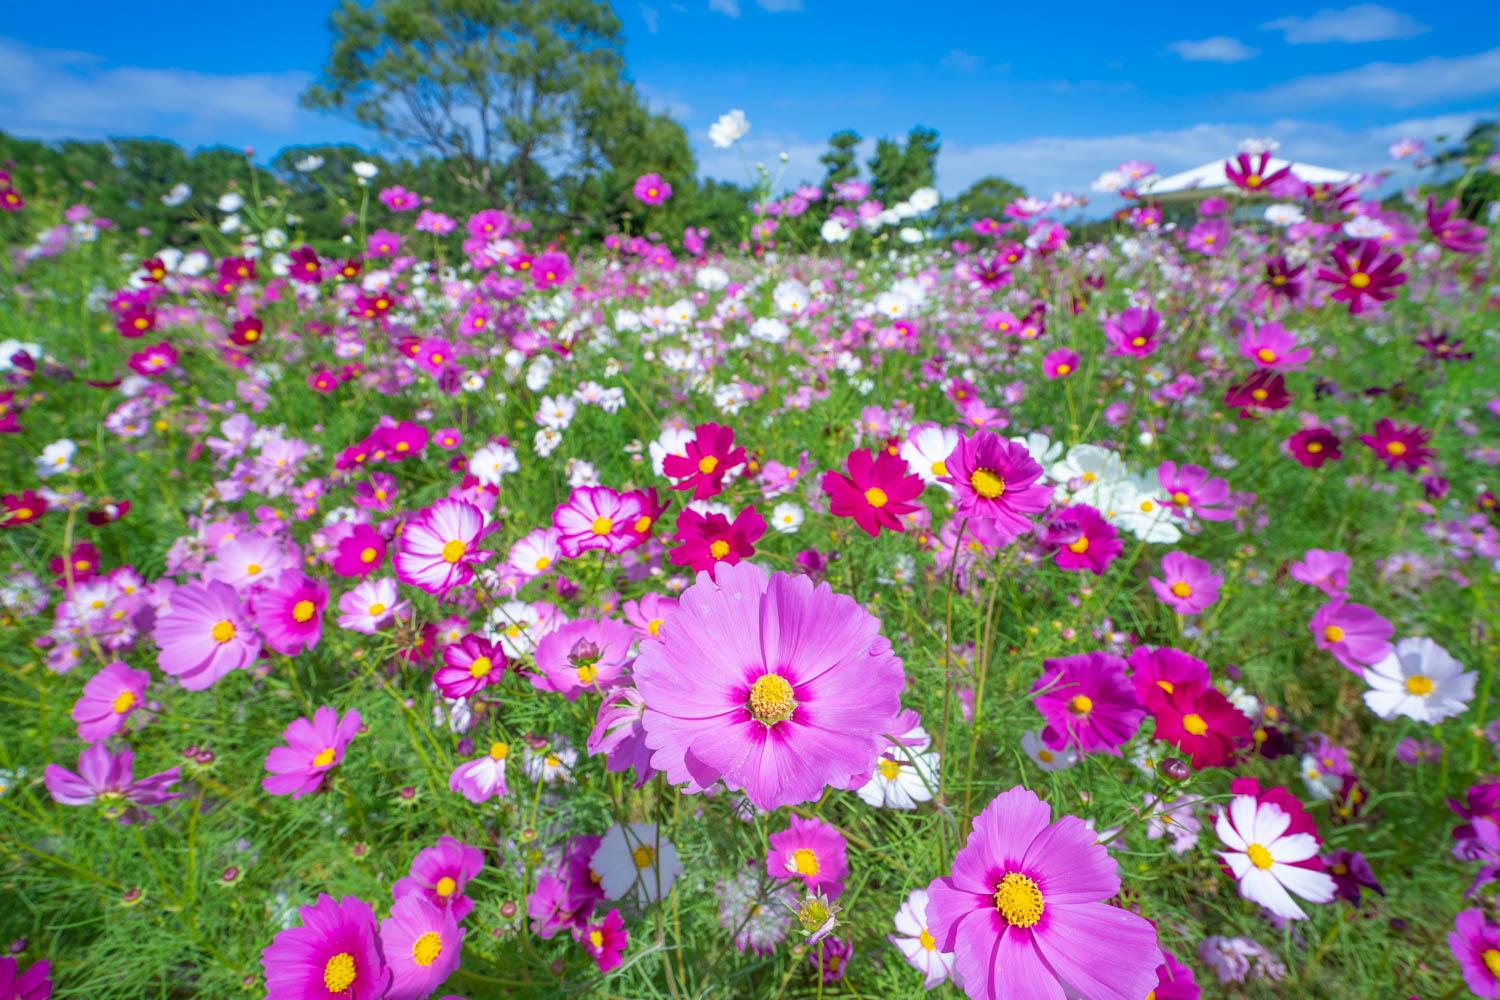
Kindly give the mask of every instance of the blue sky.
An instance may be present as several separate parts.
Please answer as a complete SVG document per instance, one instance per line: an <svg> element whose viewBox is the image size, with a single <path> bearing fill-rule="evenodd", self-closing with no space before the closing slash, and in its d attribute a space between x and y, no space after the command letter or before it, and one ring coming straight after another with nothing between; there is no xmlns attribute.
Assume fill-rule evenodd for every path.
<svg viewBox="0 0 1500 1000"><path fill-rule="evenodd" d="M624 0L614 5L625 27L628 70L649 99L687 125L705 174L743 180L747 164L789 154L786 182L818 177L816 158L831 131L851 127L869 139L925 124L942 134L939 185L950 194L989 172L1009 176L1036 193L1085 189L1094 176L1127 158L1149 159L1167 173L1223 156L1248 136L1274 136L1291 158L1352 170L1380 167L1390 141L1460 131L1479 117L1493 117L1500 94L1500 3L1307 5L1287 2L1132 6L1077 0L1069 5L825 0ZM96 0L14 4L0 27L0 129L44 139L149 133L186 143L249 145L268 155L285 144L322 141L377 141L344 121L297 108L296 96L317 73L329 48L328 0L257 0L254 4L163 1L143 5ZM745 110L753 131L734 151L715 151L705 137L708 124L731 107Z"/></svg>

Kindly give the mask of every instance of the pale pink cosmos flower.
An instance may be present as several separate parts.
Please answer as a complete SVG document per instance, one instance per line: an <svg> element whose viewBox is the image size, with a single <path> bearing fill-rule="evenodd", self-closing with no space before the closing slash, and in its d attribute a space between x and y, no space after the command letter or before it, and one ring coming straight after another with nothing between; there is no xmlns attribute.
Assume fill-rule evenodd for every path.
<svg viewBox="0 0 1500 1000"><path fill-rule="evenodd" d="M359 730L361 718L357 710L351 710L340 718L336 710L328 706L321 706L316 710L312 719L298 718L288 725L284 733L286 745L273 748L266 758L265 769L271 774L262 781L263 788L272 795L288 795L296 799L319 790L328 772L342 762L347 747Z"/></svg>

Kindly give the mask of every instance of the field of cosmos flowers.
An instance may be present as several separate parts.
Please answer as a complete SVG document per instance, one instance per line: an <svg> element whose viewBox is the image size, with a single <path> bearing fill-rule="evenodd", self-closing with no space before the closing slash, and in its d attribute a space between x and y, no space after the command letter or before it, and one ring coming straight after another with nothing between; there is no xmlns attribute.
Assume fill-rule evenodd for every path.
<svg viewBox="0 0 1500 1000"><path fill-rule="evenodd" d="M742 245L706 245L703 233L623 233L588 246L546 239L501 210L449 218L441 194L384 187L372 167L344 180L358 209L342 246L314 248L257 192L226 192L200 246L178 246L28 190L35 178L1 175L0 442L0 998L915 997L1128 999L1500 997L1500 726L1495 726L1500 382L1496 377L1496 236L1449 199L1307 185L1253 153L1226 153L1231 195L1203 200L1174 222L1142 203L1095 243L1060 221L1067 199L1024 199L956 234L924 231L936 192L883 207L856 180L762 202ZM816 246L777 245L778 219L822 218ZM671 195L671 177L637 182L643 217Z"/></svg>

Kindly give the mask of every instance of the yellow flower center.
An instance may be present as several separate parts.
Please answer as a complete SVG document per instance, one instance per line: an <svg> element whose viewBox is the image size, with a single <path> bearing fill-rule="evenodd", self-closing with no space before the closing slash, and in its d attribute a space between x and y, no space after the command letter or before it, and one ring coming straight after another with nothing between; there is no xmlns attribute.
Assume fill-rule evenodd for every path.
<svg viewBox="0 0 1500 1000"><path fill-rule="evenodd" d="M135 706L137 699L135 693L129 690L124 690L119 693L112 703L112 709L115 714L123 714L129 711Z"/></svg>
<svg viewBox="0 0 1500 1000"><path fill-rule="evenodd" d="M898 776L900 772L900 765L895 761L888 758L883 758L877 766L879 771L884 778L889 781L894 781Z"/></svg>
<svg viewBox="0 0 1500 1000"><path fill-rule="evenodd" d="M663 620L660 618L650 620L647 624L647 630L650 635L654 637L658 636Z"/></svg>
<svg viewBox="0 0 1500 1000"><path fill-rule="evenodd" d="M1271 363L1275 361L1277 356L1274 351L1268 348L1262 348L1257 351L1257 356L1259 360L1265 363Z"/></svg>
<svg viewBox="0 0 1500 1000"><path fill-rule="evenodd" d="M1056 368L1057 374L1064 375L1070 374L1072 370L1072 366L1067 363L1059 363Z"/></svg>
<svg viewBox="0 0 1500 1000"><path fill-rule="evenodd" d="M796 873L805 876L817 876L822 868L814 851L806 848L799 848L794 851L791 859Z"/></svg>
<svg viewBox="0 0 1500 1000"><path fill-rule="evenodd" d="M539 572L544 571L551 565L551 557L543 556L535 560L534 566Z"/></svg>
<svg viewBox="0 0 1500 1000"><path fill-rule="evenodd" d="M1093 705L1092 699L1086 695L1077 695L1070 700L1068 704L1070 711L1077 715L1086 715L1092 711Z"/></svg>
<svg viewBox="0 0 1500 1000"><path fill-rule="evenodd" d="M1406 679L1405 687L1408 693L1420 697L1428 697L1434 690L1435 685L1431 678L1423 675L1414 675Z"/></svg>
<svg viewBox="0 0 1500 1000"><path fill-rule="evenodd" d="M707 475L711 474L717 469L719 462L717 457L712 455L708 455L701 458L698 463L698 469L700 473Z"/></svg>
<svg viewBox="0 0 1500 1000"><path fill-rule="evenodd" d="M932 951L936 949L936 943L934 938L928 929L924 928L921 932L919 937L919 941L921 945L925 950Z"/></svg>
<svg viewBox="0 0 1500 1000"><path fill-rule="evenodd" d="M455 539L445 543L441 551L441 555L444 560L451 564L457 563L467 553L467 546L463 541Z"/></svg>
<svg viewBox="0 0 1500 1000"><path fill-rule="evenodd" d="M456 891L457 885L456 881L450 877L444 876L439 879L434 887L435 893L440 897L445 899L449 897Z"/></svg>
<svg viewBox="0 0 1500 1000"><path fill-rule="evenodd" d="M1055 755L1050 750L1044 749L1040 749L1037 753L1038 759L1043 763L1050 763L1055 759Z"/></svg>
<svg viewBox="0 0 1500 1000"><path fill-rule="evenodd" d="M1167 680L1159 680L1155 682L1159 688L1169 695L1174 693L1175 689L1175 685L1171 682Z"/></svg>
<svg viewBox="0 0 1500 1000"><path fill-rule="evenodd" d="M649 515L642 515L634 522L633 529L638 533L644 534L649 530L654 520Z"/></svg>
<svg viewBox="0 0 1500 1000"><path fill-rule="evenodd" d="M1252 189L1260 187L1264 180L1257 174L1249 174L1245 180L1246 186L1252 188Z"/></svg>
<svg viewBox="0 0 1500 1000"><path fill-rule="evenodd" d="M1174 583L1169 587L1170 591L1174 596L1184 599L1190 597L1193 592L1190 585L1183 581L1179 581Z"/></svg>
<svg viewBox="0 0 1500 1000"><path fill-rule="evenodd" d="M366 547L360 552L360 561L366 564L372 564L378 557L378 553L376 549L372 547Z"/></svg>
<svg viewBox="0 0 1500 1000"><path fill-rule="evenodd" d="M602 536L607 535L613 530L613 522L610 518L599 516L593 522L591 528L592 532L597 536Z"/></svg>
<svg viewBox="0 0 1500 1000"><path fill-rule="evenodd" d="M1492 976L1500 979L1500 950L1492 948L1484 951L1481 956L1483 963Z"/></svg>
<svg viewBox="0 0 1500 1000"><path fill-rule="evenodd" d="M721 539L715 541L710 545L709 550L712 556L716 559L722 559L730 552L730 546L728 542Z"/></svg>
<svg viewBox="0 0 1500 1000"><path fill-rule="evenodd" d="M656 856L656 851L653 846L643 844L633 849L632 854L632 860L638 870L644 870L652 865Z"/></svg>
<svg viewBox="0 0 1500 1000"><path fill-rule="evenodd" d="M443 949L441 936L436 931L428 931L417 938L412 946L412 959L418 965L424 967L432 965L439 957Z"/></svg>
<svg viewBox="0 0 1500 1000"><path fill-rule="evenodd" d="M1017 872L1010 872L1000 881L994 894L995 907L1012 927L1029 928L1038 923L1045 908L1043 896L1035 881L1029 877Z"/></svg>
<svg viewBox="0 0 1500 1000"><path fill-rule="evenodd" d="M1361 271L1356 271L1350 275L1348 282L1350 286L1356 289L1363 289L1369 286L1371 279L1369 275Z"/></svg>
<svg viewBox="0 0 1500 1000"><path fill-rule="evenodd" d="M1203 736L1208 730L1208 725L1201 715L1194 713L1189 713L1183 717L1183 728L1192 735L1197 736Z"/></svg>
<svg viewBox="0 0 1500 1000"><path fill-rule="evenodd" d="M214 625L211 630L211 635L214 640L221 644L228 642L236 636L236 629L233 623L227 620L221 620Z"/></svg>
<svg viewBox="0 0 1500 1000"><path fill-rule="evenodd" d="M1311 454L1319 454L1323 449L1323 443L1316 441L1312 441L1307 444L1306 447L1307 452Z"/></svg>
<svg viewBox="0 0 1500 1000"><path fill-rule="evenodd" d="M1144 346L1147 342L1145 337L1137 336L1132 339L1131 342L1132 346L1139 347L1137 348Z"/></svg>
<svg viewBox="0 0 1500 1000"><path fill-rule="evenodd" d="M335 754L335 750L330 747L326 747L314 757L312 764L316 767L325 767L330 765L334 762Z"/></svg>
<svg viewBox="0 0 1500 1000"><path fill-rule="evenodd" d="M507 743L497 741L492 743L487 755L494 760L503 760L508 758L509 754L509 748Z"/></svg>
<svg viewBox="0 0 1500 1000"><path fill-rule="evenodd" d="M377 616L383 614L387 607L382 602L375 602L368 607L367 612L370 616Z"/></svg>
<svg viewBox="0 0 1500 1000"><path fill-rule="evenodd" d="M868 503L873 507L878 509L884 507L888 502L887 494L881 489L877 487L872 487L866 490L864 496Z"/></svg>
<svg viewBox="0 0 1500 1000"><path fill-rule="evenodd" d="M292 611L292 616L295 621L299 623L305 623L311 620L314 616L316 612L316 606L311 600L301 600L294 605Z"/></svg>
<svg viewBox="0 0 1500 1000"><path fill-rule="evenodd" d="M262 567L258 564L252 563L245 566L245 573L249 576L255 576L262 572Z"/></svg>
<svg viewBox="0 0 1500 1000"><path fill-rule="evenodd" d="M353 956L346 952L339 952L326 961L323 977L325 988L331 993L341 993L348 990L356 980L356 968Z"/></svg>
<svg viewBox="0 0 1500 1000"><path fill-rule="evenodd" d="M1336 625L1325 626L1324 633L1325 640L1331 643L1337 643L1343 641L1346 632L1340 627Z"/></svg>
<svg viewBox="0 0 1500 1000"><path fill-rule="evenodd" d="M1260 870L1267 870L1271 868L1274 862L1271 854L1267 848L1257 842L1248 845L1246 853L1253 866Z"/></svg>
<svg viewBox="0 0 1500 1000"><path fill-rule="evenodd" d="M603 947L603 933L597 930L591 930L588 936L590 943L594 948L599 949Z"/></svg>
<svg viewBox="0 0 1500 1000"><path fill-rule="evenodd" d="M1393 456L1401 456L1405 454L1407 450L1406 445L1400 441L1391 441L1386 446L1386 451Z"/></svg>
<svg viewBox="0 0 1500 1000"><path fill-rule="evenodd" d="M1267 390L1259 388L1252 390L1252 398L1259 402L1268 398L1269 394Z"/></svg>
<svg viewBox="0 0 1500 1000"><path fill-rule="evenodd" d="M578 667L576 673L578 681L581 685L587 686L594 683L598 675L598 669L592 664L587 664Z"/></svg>
<svg viewBox="0 0 1500 1000"><path fill-rule="evenodd" d="M1078 539L1068 544L1067 548L1075 554L1081 554L1086 552L1089 547L1089 540L1087 536L1081 535Z"/></svg>
<svg viewBox="0 0 1500 1000"><path fill-rule="evenodd" d="M749 696L749 708L753 717L769 726L791 718L796 706L792 685L782 676L768 673L757 679L752 686Z"/></svg>
<svg viewBox="0 0 1500 1000"><path fill-rule="evenodd" d="M486 677L493 668L493 661L487 656L480 656L473 661L469 668L470 676L475 679Z"/></svg>
<svg viewBox="0 0 1500 1000"><path fill-rule="evenodd" d="M1189 505L1190 497L1186 492L1181 491L1177 491L1172 494L1171 498L1175 505L1184 506Z"/></svg>
<svg viewBox="0 0 1500 1000"><path fill-rule="evenodd" d="M1005 483L1002 477L993 471L979 467L970 475L970 484L978 495L985 499L995 499L1003 495L1005 488Z"/></svg>

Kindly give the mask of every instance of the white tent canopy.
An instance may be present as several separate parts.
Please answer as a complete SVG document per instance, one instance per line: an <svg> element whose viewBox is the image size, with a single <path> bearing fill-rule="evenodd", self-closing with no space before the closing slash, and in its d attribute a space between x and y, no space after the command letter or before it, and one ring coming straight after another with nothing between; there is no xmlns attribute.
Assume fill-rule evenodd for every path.
<svg viewBox="0 0 1500 1000"><path fill-rule="evenodd" d="M1224 166L1233 158L1218 160L1166 177L1146 181L1136 189L1141 196L1159 200L1186 200L1199 199L1228 192L1233 186L1226 176ZM1296 177L1306 183L1321 184L1344 184L1356 180L1360 174L1276 158L1271 158L1267 170L1268 174L1289 166Z"/></svg>

